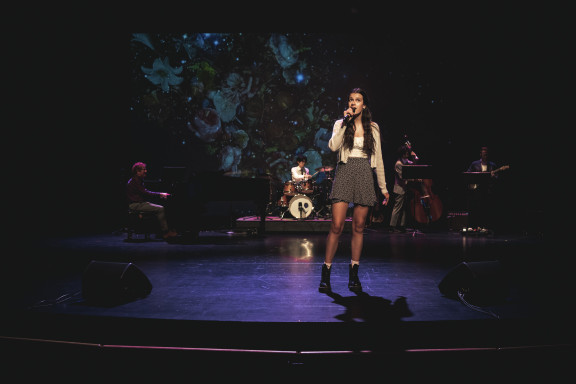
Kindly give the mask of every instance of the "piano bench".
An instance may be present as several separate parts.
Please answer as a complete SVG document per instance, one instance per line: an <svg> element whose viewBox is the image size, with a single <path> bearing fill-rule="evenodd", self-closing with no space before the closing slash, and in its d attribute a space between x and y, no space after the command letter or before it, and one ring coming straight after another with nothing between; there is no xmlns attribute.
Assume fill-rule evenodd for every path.
<svg viewBox="0 0 576 384"><path fill-rule="evenodd" d="M144 240L147 241L151 240L149 235L160 232L160 228L155 213L146 211L130 210L129 208L127 215L127 221L126 232L127 234L126 241L137 241L134 237L136 235L144 235Z"/></svg>

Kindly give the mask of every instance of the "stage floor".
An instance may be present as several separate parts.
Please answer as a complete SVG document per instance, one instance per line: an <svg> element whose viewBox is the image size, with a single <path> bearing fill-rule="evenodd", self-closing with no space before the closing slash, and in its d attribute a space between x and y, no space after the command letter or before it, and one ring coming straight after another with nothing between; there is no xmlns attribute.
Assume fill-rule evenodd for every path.
<svg viewBox="0 0 576 384"><path fill-rule="evenodd" d="M385 228L366 228L359 274L364 293L355 294L347 290L348 266L350 258L350 233L344 233L333 265L331 294L317 292L327 233L303 230L257 234L240 228L202 232L195 242L126 242L124 233L104 233L41 239L14 246L4 252L6 263L2 273L2 348L11 351L16 367L29 359L31 350L43 351L35 357L45 362L47 346L57 346L60 353L72 349L75 355L105 349L114 356L121 350L123 358L142 358L143 351L194 351L194 359L216 361L234 354L233 361L252 367L266 361L278 367L291 369L321 367L339 359L370 355L372 369L381 365L373 360L376 352L405 357L407 352L442 351L500 351L545 351L560 354L559 362L573 347L568 314L567 270L559 270L547 253L543 235L509 234L473 237L450 231L391 233ZM112 305L88 303L82 296L83 278L91 261L130 265L144 275L153 286L148 296ZM498 266L498 276L505 281L506 288L497 299L488 298L480 306L457 298L444 297L438 284L462 265L476 265L479 261ZM487 274L474 280L490 284L493 275Z"/></svg>

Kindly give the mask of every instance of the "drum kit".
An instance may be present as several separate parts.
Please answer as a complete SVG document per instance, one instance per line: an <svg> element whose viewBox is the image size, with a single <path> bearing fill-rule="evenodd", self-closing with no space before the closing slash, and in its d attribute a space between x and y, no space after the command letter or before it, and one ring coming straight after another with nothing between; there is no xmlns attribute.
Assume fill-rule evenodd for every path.
<svg viewBox="0 0 576 384"><path fill-rule="evenodd" d="M280 210L280 218L283 219L286 213L290 213L295 219L305 219L311 216L316 217L331 217L331 206L329 203L329 196L332 185L334 167L323 167L316 168L316 172L310 179L297 182L292 180L285 181L283 187L280 197L277 202L277 205ZM320 182L316 182L313 177L322 172L325 176Z"/></svg>

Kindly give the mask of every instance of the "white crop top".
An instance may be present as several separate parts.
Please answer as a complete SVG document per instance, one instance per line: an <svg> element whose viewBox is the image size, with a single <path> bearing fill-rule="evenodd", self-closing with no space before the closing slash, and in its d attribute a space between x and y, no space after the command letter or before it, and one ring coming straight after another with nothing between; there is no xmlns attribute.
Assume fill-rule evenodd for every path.
<svg viewBox="0 0 576 384"><path fill-rule="evenodd" d="M354 144L353 148L350 152L349 157L363 158L367 158L368 157L363 150L364 138L365 137L354 137Z"/></svg>

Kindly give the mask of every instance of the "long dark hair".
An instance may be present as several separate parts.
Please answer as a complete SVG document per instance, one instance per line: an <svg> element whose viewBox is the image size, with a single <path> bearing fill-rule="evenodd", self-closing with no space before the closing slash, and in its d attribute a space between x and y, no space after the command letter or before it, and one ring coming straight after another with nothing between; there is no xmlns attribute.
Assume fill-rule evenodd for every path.
<svg viewBox="0 0 576 384"><path fill-rule="evenodd" d="M363 110L361 119L364 132L364 139L363 150L369 158L374 151L375 143L372 131L372 117L370 109L370 103L366 92L360 88L355 88L350 91L348 95L354 93L358 93L362 95L364 104L367 107ZM354 134L355 130L353 122L354 120L350 119L346 124L346 129L344 135L344 147L350 150L352 150L354 143Z"/></svg>

